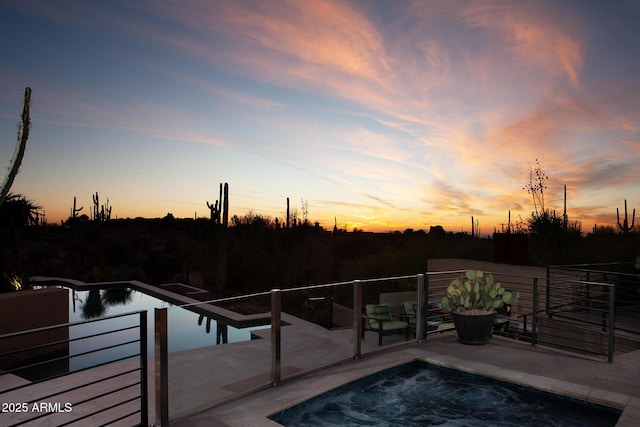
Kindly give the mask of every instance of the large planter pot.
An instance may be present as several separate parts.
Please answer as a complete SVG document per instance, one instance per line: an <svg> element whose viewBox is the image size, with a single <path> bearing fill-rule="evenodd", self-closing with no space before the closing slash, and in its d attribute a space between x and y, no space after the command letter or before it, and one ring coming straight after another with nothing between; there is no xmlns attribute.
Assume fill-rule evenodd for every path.
<svg viewBox="0 0 640 427"><path fill-rule="evenodd" d="M474 315L463 314L451 311L450 313L458 335L458 341L464 344L473 345L483 345L488 343L491 338L494 322L496 316L495 312L486 314Z"/></svg>

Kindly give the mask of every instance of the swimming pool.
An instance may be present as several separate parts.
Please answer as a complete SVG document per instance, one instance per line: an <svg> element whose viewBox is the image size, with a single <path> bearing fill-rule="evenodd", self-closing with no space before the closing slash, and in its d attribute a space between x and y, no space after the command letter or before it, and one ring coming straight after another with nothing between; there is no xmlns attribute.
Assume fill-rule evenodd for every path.
<svg viewBox="0 0 640 427"><path fill-rule="evenodd" d="M425 426L429 425L483 427L488 426L615 426L622 411L615 409L545 392L538 390L417 361L385 370L343 386L273 415L268 418L285 426L390 426Z"/></svg>
<svg viewBox="0 0 640 427"><path fill-rule="evenodd" d="M219 323L212 319L133 289L127 288L101 289L78 291L63 286L69 291L69 322L74 322L143 310L147 310L147 334L148 344L147 349L149 356L154 354L154 308L167 308L168 342L168 353L220 344L247 341L251 339L251 331L264 328L268 326L239 329ZM134 329L111 335L101 335L97 337L70 341L69 352L71 356L131 340L137 339L138 330ZM71 357L69 361L69 371L73 371L138 352L138 344L135 343L81 356ZM69 327L69 336L71 340L126 327L137 321L131 316ZM218 327L226 329L226 336L217 336Z"/></svg>

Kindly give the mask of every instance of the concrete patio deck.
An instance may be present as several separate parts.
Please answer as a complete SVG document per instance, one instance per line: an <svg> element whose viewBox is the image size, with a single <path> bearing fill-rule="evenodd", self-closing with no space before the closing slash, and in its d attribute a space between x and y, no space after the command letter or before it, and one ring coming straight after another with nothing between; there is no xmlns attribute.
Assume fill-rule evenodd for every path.
<svg viewBox="0 0 640 427"><path fill-rule="evenodd" d="M640 426L640 351L616 354L613 363L543 347L535 347L525 342L497 336L486 346L467 346L457 342L455 331L432 335L424 342L404 342L402 336L385 336L383 347L378 347L376 334L368 331L362 347L364 358L348 361L353 351L352 330L329 330L284 314L282 319L291 324L282 328L282 382L276 387L269 387L270 373L270 339L261 339L169 354L169 412L175 426L267 427L279 425L266 417L324 392L383 369L418 359L453 368L505 380L624 409L617 426ZM55 386L64 389L70 380L75 385L96 376L109 375L109 366L100 370L74 374L57 381ZM149 421L155 422L154 397L154 374L152 368L149 373ZM55 425L58 421L73 419L84 412L79 406L72 413L58 414L50 420ZM262 390L211 408L212 404L244 395L246 391L262 387ZM327 368L306 374L302 372L340 360L344 361ZM1 414L3 419L10 424L21 418L15 414ZM23 401L30 396L11 395L15 401ZM68 396L65 401L73 401L78 397ZM117 425L130 425L125 419ZM268 336L269 330L258 332ZM112 369L121 370L117 363ZM30 425L44 425L40 422Z"/></svg>
<svg viewBox="0 0 640 427"><path fill-rule="evenodd" d="M477 374L504 380L622 409L623 413L618 422L617 427L640 426L640 351L619 355L610 363L543 348L533 347L529 344L497 336L487 345L477 347L464 345L457 342L455 331L431 337L426 342L410 344L371 354L363 358L283 382L277 386L184 419L174 425L182 427L218 426L225 427L272 427L280 425L266 418L270 415L295 405L324 392L383 369L412 361L417 359Z"/></svg>

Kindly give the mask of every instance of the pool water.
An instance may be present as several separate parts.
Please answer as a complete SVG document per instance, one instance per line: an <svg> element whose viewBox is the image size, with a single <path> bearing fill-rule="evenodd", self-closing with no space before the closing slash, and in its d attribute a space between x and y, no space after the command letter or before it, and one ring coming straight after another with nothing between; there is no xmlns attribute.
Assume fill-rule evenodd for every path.
<svg viewBox="0 0 640 427"><path fill-rule="evenodd" d="M147 310L147 349L149 356L154 354L154 308L167 308L168 342L168 353L225 343L247 341L251 339L251 331L269 326L238 329L226 325L226 337L216 335L218 327L225 328L225 325L219 324L214 320L133 289L118 289L83 291L75 291L69 288L69 322L74 322L142 310ZM116 344L138 339L138 328L113 334L103 335L97 337L72 341L69 347L69 354L73 355ZM139 342L69 359L69 370L74 371L104 361L139 353ZM126 327L137 324L138 316L128 316L75 326L69 328L69 338L73 339Z"/></svg>
<svg viewBox="0 0 640 427"><path fill-rule="evenodd" d="M274 421L286 426L380 426L460 426L471 427L502 426L614 426L621 414L620 410L540 391L530 388L437 366L424 362L413 362L408 364L386 370L330 391L270 417Z"/></svg>

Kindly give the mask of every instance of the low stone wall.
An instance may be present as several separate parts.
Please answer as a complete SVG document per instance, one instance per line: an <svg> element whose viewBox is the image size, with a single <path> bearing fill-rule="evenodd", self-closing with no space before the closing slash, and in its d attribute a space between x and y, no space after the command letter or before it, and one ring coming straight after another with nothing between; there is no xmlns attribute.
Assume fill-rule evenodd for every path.
<svg viewBox="0 0 640 427"><path fill-rule="evenodd" d="M54 325L69 323L69 299L67 289L49 288L48 289L26 290L0 294L0 336L7 334ZM68 327L54 330L13 337L0 339L0 354L49 343L68 340L69 336ZM6 356L0 358L0 369L8 369L37 361L52 354L68 354L68 343L65 343Z"/></svg>

